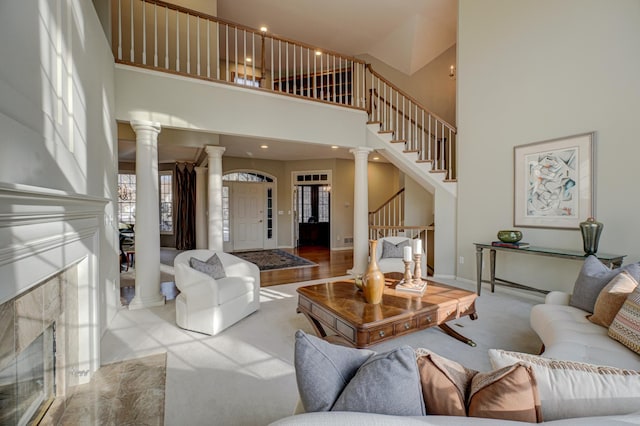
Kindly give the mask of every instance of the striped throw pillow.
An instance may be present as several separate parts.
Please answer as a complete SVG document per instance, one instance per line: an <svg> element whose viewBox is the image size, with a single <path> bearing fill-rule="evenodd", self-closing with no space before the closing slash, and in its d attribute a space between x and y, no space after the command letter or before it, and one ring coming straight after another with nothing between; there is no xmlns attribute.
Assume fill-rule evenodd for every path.
<svg viewBox="0 0 640 426"><path fill-rule="evenodd" d="M611 324L608 331L608 335L621 343L636 353L640 354L640 288L637 287L627 298Z"/></svg>

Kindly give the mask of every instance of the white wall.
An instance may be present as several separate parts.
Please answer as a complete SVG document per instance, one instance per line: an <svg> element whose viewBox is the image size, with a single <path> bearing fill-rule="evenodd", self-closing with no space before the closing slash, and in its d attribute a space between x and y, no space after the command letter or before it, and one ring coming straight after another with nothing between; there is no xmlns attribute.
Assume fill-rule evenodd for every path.
<svg viewBox="0 0 640 426"><path fill-rule="evenodd" d="M449 70L451 65L456 65L456 44L448 49L421 69L409 76L397 70L369 55L357 56L372 65L373 69L418 101L425 107L451 124L456 125L455 106L456 80L449 78Z"/></svg>
<svg viewBox="0 0 640 426"><path fill-rule="evenodd" d="M102 285L101 302L108 308L102 312L102 326L115 314L119 288L118 282L117 235L115 206L111 201L116 188L117 158L115 140L113 59L106 38L91 2L10 1L0 3L0 55L3 59L0 65L0 184L23 184L39 188L54 189L92 199L109 199L103 215L99 220L99 278ZM6 247L5 242L0 242L0 246Z"/></svg>
<svg viewBox="0 0 640 426"><path fill-rule="evenodd" d="M249 89L227 84L209 82L119 65L116 69L117 120L128 121L135 119L155 121L166 127L200 130L216 133L240 135L353 147L366 145L366 112L352 109Z"/></svg>
<svg viewBox="0 0 640 426"><path fill-rule="evenodd" d="M458 220L458 253L466 259L458 268L458 276L475 280L474 242L489 242L495 239L497 230L513 227L513 148L518 145L592 131L597 131L595 170L597 219L605 224L600 243L600 252L628 255L625 263L640 260L640 228L637 223L640 200L636 195L640 174L637 164L640 148L637 139L640 134L640 54L640 2L633 0L602 1L598 0L521 0L516 2L508 0L460 0L459 9L458 65L459 183ZM501 253L498 257L498 276L543 288L571 290L581 264L574 261ZM582 242L579 230L524 228L524 240L539 246L582 250Z"/></svg>

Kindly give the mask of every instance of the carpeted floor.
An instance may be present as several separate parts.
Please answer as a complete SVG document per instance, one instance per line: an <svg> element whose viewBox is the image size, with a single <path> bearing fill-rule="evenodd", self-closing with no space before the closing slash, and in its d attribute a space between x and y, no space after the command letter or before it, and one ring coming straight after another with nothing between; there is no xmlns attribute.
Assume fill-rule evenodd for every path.
<svg viewBox="0 0 640 426"><path fill-rule="evenodd" d="M167 351L167 376L165 408L165 424L222 425L263 425L292 414L298 399L294 365L294 332L299 329L313 334L313 328L303 315L296 313L297 301L296 288L312 282L273 286L261 289L261 305L259 310L216 336L209 336L180 329L175 324L175 305L172 301L159 308L135 310L120 310L102 339L102 363L108 363ZM373 350L380 352L402 345L427 348L476 370L487 371L491 369L487 354L488 348L499 348L537 354L542 344L529 325L530 306L543 301L535 295L525 297L506 289L498 288L495 293L485 292L476 302L479 319L474 322L467 317L449 323L452 327L476 342L477 347L471 347L448 336L438 328L424 330L373 346ZM473 291L474 287L471 283L441 280Z"/></svg>
<svg viewBox="0 0 640 426"><path fill-rule="evenodd" d="M303 267L316 266L316 264L307 259L298 256L279 249L275 249L271 250L263 250L239 252L234 252L231 254L244 259L257 265L260 271L279 269L283 269Z"/></svg>

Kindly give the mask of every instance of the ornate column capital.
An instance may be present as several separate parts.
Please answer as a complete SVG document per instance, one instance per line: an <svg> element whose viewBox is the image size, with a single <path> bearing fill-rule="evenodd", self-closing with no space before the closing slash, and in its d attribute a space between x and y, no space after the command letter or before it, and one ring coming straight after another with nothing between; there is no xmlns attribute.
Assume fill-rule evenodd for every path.
<svg viewBox="0 0 640 426"><path fill-rule="evenodd" d="M204 146L209 158L221 158L223 154L226 149L225 147L210 145Z"/></svg>
<svg viewBox="0 0 640 426"><path fill-rule="evenodd" d="M131 120L130 124L134 131L137 133L141 131L148 131L153 132L158 135L161 131L161 127L160 123L156 122L141 120Z"/></svg>
<svg viewBox="0 0 640 426"><path fill-rule="evenodd" d="M355 158L368 158L368 155L375 149L368 147L356 147L358 148L353 148L348 151L353 154Z"/></svg>

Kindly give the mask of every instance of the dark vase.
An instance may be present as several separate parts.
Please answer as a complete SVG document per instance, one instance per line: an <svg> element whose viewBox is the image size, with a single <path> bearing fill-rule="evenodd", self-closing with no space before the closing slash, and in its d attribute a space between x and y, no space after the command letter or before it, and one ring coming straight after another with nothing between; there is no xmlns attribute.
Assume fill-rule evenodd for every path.
<svg viewBox="0 0 640 426"><path fill-rule="evenodd" d="M585 221L580 223L580 228L582 235L584 252L588 255L592 255L597 253L599 240L604 225L596 220L596 219L592 217L588 217Z"/></svg>

